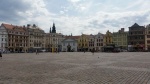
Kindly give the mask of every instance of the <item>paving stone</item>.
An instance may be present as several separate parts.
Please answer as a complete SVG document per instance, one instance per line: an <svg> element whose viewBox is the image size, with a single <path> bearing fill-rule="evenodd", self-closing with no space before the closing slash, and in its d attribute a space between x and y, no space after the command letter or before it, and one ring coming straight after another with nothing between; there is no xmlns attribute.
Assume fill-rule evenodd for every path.
<svg viewBox="0 0 150 84"><path fill-rule="evenodd" d="M85 53L81 52L62 52L60 53L39 53L41 54L37 55L34 53L19 53L7 54L3 54L3 59L0 59L0 84L150 84L150 53L148 52L132 52L110 53L94 53L94 56L92 53L88 52Z"/></svg>

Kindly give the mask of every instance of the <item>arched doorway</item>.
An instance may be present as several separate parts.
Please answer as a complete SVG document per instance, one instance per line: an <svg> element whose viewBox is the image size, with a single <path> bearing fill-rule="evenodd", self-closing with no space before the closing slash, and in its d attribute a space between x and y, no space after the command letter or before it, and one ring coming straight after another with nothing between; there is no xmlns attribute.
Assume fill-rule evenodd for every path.
<svg viewBox="0 0 150 84"><path fill-rule="evenodd" d="M69 44L67 47L67 52L71 52L71 46Z"/></svg>

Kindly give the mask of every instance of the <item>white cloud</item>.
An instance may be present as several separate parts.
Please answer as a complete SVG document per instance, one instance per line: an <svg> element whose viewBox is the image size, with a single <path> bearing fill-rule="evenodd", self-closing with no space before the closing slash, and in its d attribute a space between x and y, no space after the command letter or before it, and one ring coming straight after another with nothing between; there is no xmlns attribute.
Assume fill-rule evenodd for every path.
<svg viewBox="0 0 150 84"><path fill-rule="evenodd" d="M36 24L48 33L50 26L52 26L53 20L56 24L57 33L58 32L60 32L64 34L69 34L73 33L73 35L78 35L82 33L91 34L95 34L99 32L104 33L108 30L112 31L110 32L117 31L121 28L124 27L128 30L128 27L133 25L136 22L141 25L145 25L149 24L150 20L150 10L148 9L150 1L145 1L139 0L134 3L128 4L129 3L124 4L125 1L124 2L119 0L113 1L116 3L114 4L112 0L109 0L102 2L94 0L87 0L89 1L83 0L67 0L71 3L68 5L60 5L60 9L62 10L58 10L57 9L58 13L50 12L50 11L47 7L48 3L45 3L45 0L32 0L32 2L31 4L31 0L23 0L24 2L29 3L28 5L32 7L28 10L16 12L19 16L23 16L24 18L19 21L18 25L23 25L31 23L31 24L35 23ZM121 2L122 2L124 5L123 6L119 5L115 5ZM0 21L1 22L5 22L7 21ZM131 0L126 0L129 1ZM49 6L52 7L54 6ZM55 11L55 6L54 9ZM14 23L9 23L12 24Z"/></svg>
<svg viewBox="0 0 150 84"><path fill-rule="evenodd" d="M67 0L74 3L76 3L80 1L82 0Z"/></svg>

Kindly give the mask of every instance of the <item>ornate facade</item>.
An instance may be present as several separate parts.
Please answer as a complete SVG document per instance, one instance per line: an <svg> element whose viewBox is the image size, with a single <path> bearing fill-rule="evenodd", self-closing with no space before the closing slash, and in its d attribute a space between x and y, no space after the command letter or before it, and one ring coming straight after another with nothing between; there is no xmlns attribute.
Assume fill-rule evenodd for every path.
<svg viewBox="0 0 150 84"><path fill-rule="evenodd" d="M145 50L145 27L144 26L140 26L136 23L130 27L129 28L128 42L128 46L129 52L130 50L133 51L141 51Z"/></svg>
<svg viewBox="0 0 150 84"><path fill-rule="evenodd" d="M113 43L113 36L111 32L109 32L109 29L104 36L104 41L103 39L104 45L111 44Z"/></svg>
<svg viewBox="0 0 150 84"><path fill-rule="evenodd" d="M95 34L95 50L97 51L101 51L101 49L103 46L104 35L100 33L99 32L96 36Z"/></svg>
<svg viewBox="0 0 150 84"><path fill-rule="evenodd" d="M61 51L62 47L61 45L61 41L65 39L64 35L63 35L60 33L56 33L56 28L54 22L52 28L52 31L50 26L50 30L49 33L46 34L47 39L46 37L47 42L46 40L46 46L48 50L48 51L53 52Z"/></svg>
<svg viewBox="0 0 150 84"><path fill-rule="evenodd" d="M127 43L128 45L127 40L128 32L126 32L125 33L124 28L120 28L122 29L117 32L113 32L113 43L119 46L120 46L121 49L127 49Z"/></svg>
<svg viewBox="0 0 150 84"><path fill-rule="evenodd" d="M145 37L145 50L146 50L150 51L150 24L146 26Z"/></svg>
<svg viewBox="0 0 150 84"><path fill-rule="evenodd" d="M88 51L89 47L88 49L89 45L89 35L82 34L78 39L78 51Z"/></svg>
<svg viewBox="0 0 150 84"><path fill-rule="evenodd" d="M9 24L2 24L2 27L5 28L8 34L8 44L7 42L8 46L7 44L7 50L11 52L27 52L28 50L28 36L29 38L28 33L26 27L22 26L17 26Z"/></svg>
<svg viewBox="0 0 150 84"><path fill-rule="evenodd" d="M8 44L8 35L7 31L3 25L1 25L0 28L0 52L7 52Z"/></svg>
<svg viewBox="0 0 150 84"><path fill-rule="evenodd" d="M64 39L61 43L63 44L61 44L62 46L62 51L65 52L77 52L77 40L76 40L72 38L68 38Z"/></svg>
<svg viewBox="0 0 150 84"><path fill-rule="evenodd" d="M27 26L28 34L29 32L28 45L29 43L28 48L29 52L35 52L36 50L40 50L45 49L45 39L44 41L45 32L37 26L34 24L32 25L34 26L32 26L28 24Z"/></svg>

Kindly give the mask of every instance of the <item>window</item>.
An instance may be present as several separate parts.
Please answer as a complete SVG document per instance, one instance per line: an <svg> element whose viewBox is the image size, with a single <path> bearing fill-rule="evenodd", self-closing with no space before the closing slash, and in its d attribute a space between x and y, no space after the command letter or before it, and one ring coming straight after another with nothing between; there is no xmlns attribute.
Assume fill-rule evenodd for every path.
<svg viewBox="0 0 150 84"><path fill-rule="evenodd" d="M3 47L3 43L1 43L1 47Z"/></svg>
<svg viewBox="0 0 150 84"><path fill-rule="evenodd" d="M150 40L148 40L147 42L149 45L150 41Z"/></svg>
<svg viewBox="0 0 150 84"><path fill-rule="evenodd" d="M150 38L150 35L147 35L147 38Z"/></svg>
<svg viewBox="0 0 150 84"><path fill-rule="evenodd" d="M124 41L123 45L127 45L126 41L125 43Z"/></svg>
<svg viewBox="0 0 150 84"><path fill-rule="evenodd" d="M114 36L115 37L116 37L115 33Z"/></svg>
<svg viewBox="0 0 150 84"><path fill-rule="evenodd" d="M103 46L103 43L101 43L101 46Z"/></svg>
<svg viewBox="0 0 150 84"><path fill-rule="evenodd" d="M63 46L65 46L65 43L63 43Z"/></svg>

